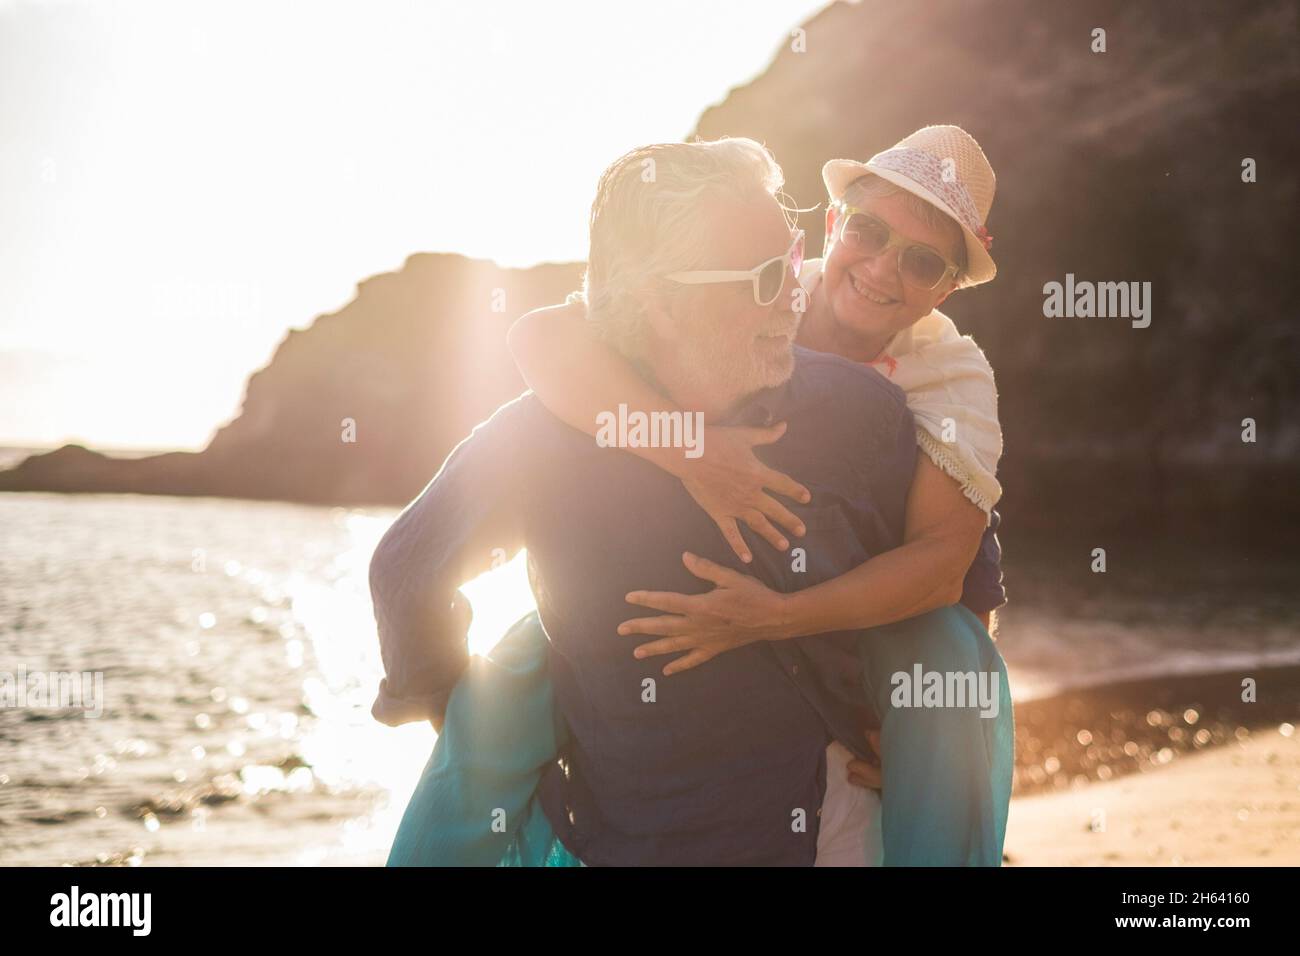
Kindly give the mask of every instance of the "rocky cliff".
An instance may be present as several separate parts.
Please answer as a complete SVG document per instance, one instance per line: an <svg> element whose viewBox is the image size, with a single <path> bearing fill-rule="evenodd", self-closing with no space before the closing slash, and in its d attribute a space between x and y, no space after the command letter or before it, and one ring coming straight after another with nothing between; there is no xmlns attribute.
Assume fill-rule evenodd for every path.
<svg viewBox="0 0 1300 956"><path fill-rule="evenodd" d="M956 122L977 135L999 175L999 190L989 224L1001 273L994 283L953 296L944 309L983 345L998 374L1007 449L1003 470L1007 519L1023 526L1155 529L1221 524L1254 534L1294 527L1300 463L1296 239L1300 49L1293 3L1216 4L1163 0L1132 3L1044 4L1037 0L873 0L830 6L806 24L803 42L784 46L762 75L701 116L699 136L747 135L768 143L787 172L788 191L804 206L823 199L819 167L830 156L865 158L923 124ZM0 478L0 488L139 491L401 504L418 491L469 427L522 387L506 353L503 333L510 319L535 305L558 300L579 282L579 264L508 270L450 255L417 255L401 271L366 280L352 305L285 339L269 366L251 376L241 414L202 453L117 462L72 446L31 460ZM1044 317L1044 285L1069 274L1081 280L1151 282L1151 325L1140 330L1124 319ZM820 247L820 214L804 216L814 250ZM357 442L340 441L344 418L356 421ZM1246 418L1256 421L1257 441L1241 441ZM505 290L505 312L492 312L494 288ZM1094 28L1105 29L1106 52L1094 52ZM1246 158L1254 160L1256 182L1242 182Z"/></svg>
<svg viewBox="0 0 1300 956"><path fill-rule="evenodd" d="M339 312L318 317L307 331L289 331L268 365L250 376L239 415L217 433L200 453L172 453L130 460L111 458L75 445L28 458L15 469L0 474L0 490L119 492L261 498L336 504L400 504L413 497L434 474L449 450L496 407L525 388L505 347L505 333L514 316L562 299L580 284L582 264L547 264L520 271L453 255L421 254L408 257L401 270L361 281L354 299Z"/></svg>
<svg viewBox="0 0 1300 956"><path fill-rule="evenodd" d="M828 157L867 158L923 124L952 122L975 133L998 174L998 191L989 226L1000 271L994 283L952 296L944 310L981 343L997 372L1007 451L1002 467L1007 506L1022 522L1049 525L1085 516L1088 527L1166 525L1225 517L1259 529L1288 512L1294 528L1300 473L1300 337L1296 215L1300 143L1295 115L1300 79L1296 6L1290 3L1206 4L1159 0L1136 3L1044 4L1033 0L871 0L831 6L805 25L804 51L783 50L763 75L702 115L697 132L704 138L743 133L765 141L782 163L791 193L803 206L824 199L820 167ZM1120 318L1044 318L1044 285L1068 275L1084 280L1151 282L1152 322L1143 330ZM803 216L813 249L821 248L820 215ZM1245 418L1256 420L1257 441L1241 441ZM1245 158L1255 160L1256 182L1242 182ZM1105 29L1106 52L1093 52L1095 28Z"/></svg>

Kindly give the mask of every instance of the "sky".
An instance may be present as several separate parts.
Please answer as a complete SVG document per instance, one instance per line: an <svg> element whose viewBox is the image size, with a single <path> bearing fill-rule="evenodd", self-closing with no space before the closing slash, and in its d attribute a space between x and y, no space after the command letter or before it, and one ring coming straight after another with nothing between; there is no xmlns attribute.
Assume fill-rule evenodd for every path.
<svg viewBox="0 0 1300 956"><path fill-rule="evenodd" d="M71 441L97 448L203 448L215 430L237 414L248 374L267 363L287 330L344 307L364 277L395 269L415 251L452 251L513 266L585 258L587 216L597 177L608 162L635 145L687 137L702 110L759 73L825 0L442 0L89 2L0 0L0 445L55 446Z"/></svg>

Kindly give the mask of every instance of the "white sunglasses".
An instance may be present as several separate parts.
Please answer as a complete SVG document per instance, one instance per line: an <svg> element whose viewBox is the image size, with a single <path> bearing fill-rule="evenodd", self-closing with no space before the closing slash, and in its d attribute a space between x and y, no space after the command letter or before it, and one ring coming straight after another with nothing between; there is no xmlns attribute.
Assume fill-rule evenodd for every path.
<svg viewBox="0 0 1300 956"><path fill-rule="evenodd" d="M796 230L790 247L785 254L770 259L748 271L687 271L668 274L665 278L683 284L709 284L742 281L751 281L755 303L760 306L767 306L773 303L782 292L788 268L798 277L801 269L804 247L804 230Z"/></svg>

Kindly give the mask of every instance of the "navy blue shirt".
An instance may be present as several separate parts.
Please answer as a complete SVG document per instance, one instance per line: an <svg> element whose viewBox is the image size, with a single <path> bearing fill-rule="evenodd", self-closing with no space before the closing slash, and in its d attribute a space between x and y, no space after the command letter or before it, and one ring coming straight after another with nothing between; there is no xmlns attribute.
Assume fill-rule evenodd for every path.
<svg viewBox="0 0 1300 956"><path fill-rule="evenodd" d="M916 460L913 420L901 391L869 368L829 355L796 349L795 371L788 383L748 399L734 419L739 424L790 423L781 442L757 450L764 460L810 487L813 504L791 507L806 523L804 567L749 537L754 563L744 567L677 480L633 455L604 447L553 417L530 393L504 406L455 449L437 476L386 532L371 563L371 587L387 676L375 709L413 719L440 711L466 660L464 600L455 588L492 564L492 556L526 547L539 614L551 643L550 669L559 708L570 729L571 745L543 777L538 799L563 843L588 864L811 864L815 856L817 817L825 788L825 744L833 737L864 757L863 729L875 720L862 690L855 631L745 646L668 679L660 674L665 658L636 661L631 652L644 636L617 636L618 623L646 612L624 602L627 591L645 589L698 593L710 587L686 571L679 558L685 549L754 576L777 590L792 591L829 580L902 542L905 503ZM802 814L806 828L791 825Z"/></svg>
<svg viewBox="0 0 1300 956"><path fill-rule="evenodd" d="M1007 603L1001 566L1002 550L997 534L1001 521L1000 513L994 508L990 514L990 522L983 535L979 549L963 582L963 591L960 602L978 615L997 609Z"/></svg>

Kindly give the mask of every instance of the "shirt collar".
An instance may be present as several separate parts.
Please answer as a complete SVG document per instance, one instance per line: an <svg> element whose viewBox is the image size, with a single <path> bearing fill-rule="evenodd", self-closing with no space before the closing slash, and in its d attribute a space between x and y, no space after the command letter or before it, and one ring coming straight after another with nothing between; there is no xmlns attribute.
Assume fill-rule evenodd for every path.
<svg viewBox="0 0 1300 956"><path fill-rule="evenodd" d="M787 417L792 403L791 397L795 378L801 374L802 363L800 353L806 351L802 347L794 346L794 367L790 377L779 385L763 389L743 400L734 412L718 422L722 425L753 427L765 427L783 420Z"/></svg>

